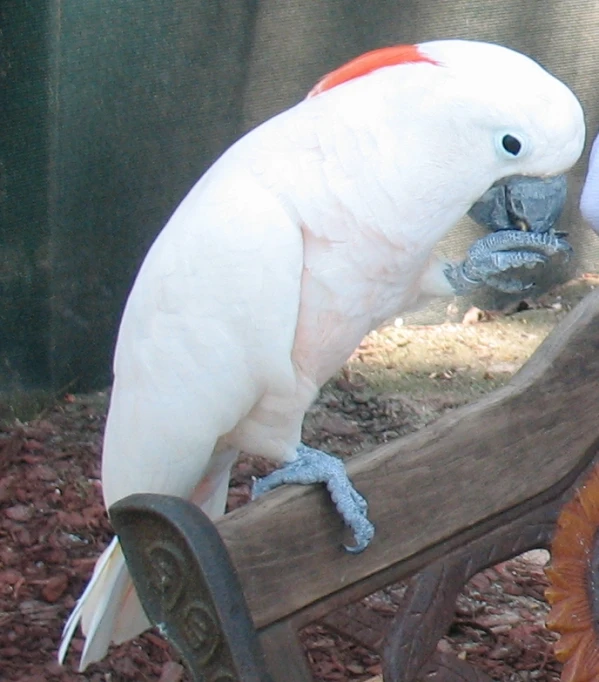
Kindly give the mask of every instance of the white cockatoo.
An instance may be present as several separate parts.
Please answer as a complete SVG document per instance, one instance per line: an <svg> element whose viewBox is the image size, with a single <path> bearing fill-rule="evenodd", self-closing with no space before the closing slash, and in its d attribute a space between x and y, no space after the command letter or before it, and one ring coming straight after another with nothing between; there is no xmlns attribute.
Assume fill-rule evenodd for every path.
<svg viewBox="0 0 599 682"><path fill-rule="evenodd" d="M599 234L599 133L593 143L589 158L589 163L585 180L580 200L580 207L583 217L587 220L594 231Z"/></svg>
<svg viewBox="0 0 599 682"><path fill-rule="evenodd" d="M364 499L351 486L340 459L300 444L301 420L323 383L340 368L366 334L388 319L422 305L434 297L466 293L486 284L508 291L524 288L514 272L570 250L562 235L550 229L563 204L565 173L581 155L585 133L582 109L570 90L531 59L501 46L470 41L450 40L381 49L361 56L323 78L304 101L260 125L229 148L188 193L150 249L128 299L120 327L114 361L114 381L103 447L102 482L106 507L133 493L162 493L190 499L213 518L224 513L230 468L240 451L266 456L284 466L258 484L260 493L282 482L324 482L355 537L354 551L363 550L374 534ZM61 659L80 619L86 638L80 668L104 656L110 642L126 641L149 626L131 583L120 546L115 537L99 559L92 578L64 629ZM433 248L468 211L495 231L474 243L463 263L451 263L434 256Z"/></svg>

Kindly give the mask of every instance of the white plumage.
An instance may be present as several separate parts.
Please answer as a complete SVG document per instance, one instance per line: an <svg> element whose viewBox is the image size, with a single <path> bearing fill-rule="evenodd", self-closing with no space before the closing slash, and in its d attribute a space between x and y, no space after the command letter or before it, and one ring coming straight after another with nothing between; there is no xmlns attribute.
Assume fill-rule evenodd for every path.
<svg viewBox="0 0 599 682"><path fill-rule="evenodd" d="M589 163L580 201L580 207L582 215L589 223L595 232L599 233L599 136L598 134L593 143L589 159Z"/></svg>
<svg viewBox="0 0 599 682"><path fill-rule="evenodd" d="M584 140L583 112L572 93L533 61L499 46L459 41L441 41L418 46L422 61L380 67L322 92L261 125L230 148L189 192L149 251L128 300L120 328L114 364L115 377L104 442L102 477L106 506L134 492L158 492L192 499L214 517L224 512L229 470L239 450L286 462L294 458L303 416L321 386L342 364L367 332L390 318L452 291L444 275L445 264L433 255L435 245L497 179L517 174L545 176L564 172L578 159ZM118 543L114 540L99 560L93 578L65 629L61 659L80 617L87 637L81 667L104 656L109 642L132 638L148 625L132 588ZM503 153L496 141L508 131L517 134L526 148L517 159Z"/></svg>

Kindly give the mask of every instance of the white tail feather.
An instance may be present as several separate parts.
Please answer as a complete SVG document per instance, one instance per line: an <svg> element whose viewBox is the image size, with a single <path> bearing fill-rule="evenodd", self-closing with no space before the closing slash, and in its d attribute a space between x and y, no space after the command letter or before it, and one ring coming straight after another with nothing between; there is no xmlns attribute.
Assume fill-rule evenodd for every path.
<svg viewBox="0 0 599 682"><path fill-rule="evenodd" d="M130 578L120 546L116 536L99 558L90 581L65 625L58 654L59 660L62 663L78 623L81 621L86 640L79 667L80 673L91 663L104 657L112 640L123 641L134 637L150 626L138 600Z"/></svg>
<svg viewBox="0 0 599 682"><path fill-rule="evenodd" d="M118 539L114 537L97 561L92 577L65 625L58 654L59 662L63 662L74 633L80 621L86 638L79 666L80 673L91 663L103 659L111 642L118 644L133 638L151 626L144 612L130 577ZM192 498L210 518L215 518L224 512L227 496L230 468L237 455L236 451L230 451L222 458L224 468L200 483ZM211 481L207 486L205 480Z"/></svg>
<svg viewBox="0 0 599 682"><path fill-rule="evenodd" d="M93 574L80 598L65 624L63 630L58 655L59 661L62 665L76 628L80 621L82 616L82 611L88 597L92 591L97 588L98 581L103 581L104 574L103 570L106 564L109 560L117 542L117 538L115 537L99 558L95 566Z"/></svg>

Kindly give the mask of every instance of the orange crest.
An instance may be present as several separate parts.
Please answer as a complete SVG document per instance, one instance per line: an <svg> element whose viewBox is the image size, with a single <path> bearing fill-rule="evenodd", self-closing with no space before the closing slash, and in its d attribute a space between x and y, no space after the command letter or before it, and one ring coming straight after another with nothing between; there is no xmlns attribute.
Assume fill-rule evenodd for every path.
<svg viewBox="0 0 599 682"><path fill-rule="evenodd" d="M382 67L404 64L423 63L438 65L438 63L422 53L417 45L399 45L391 47L383 48L368 52L352 60L321 78L308 94L306 98L310 98L341 84L368 74Z"/></svg>

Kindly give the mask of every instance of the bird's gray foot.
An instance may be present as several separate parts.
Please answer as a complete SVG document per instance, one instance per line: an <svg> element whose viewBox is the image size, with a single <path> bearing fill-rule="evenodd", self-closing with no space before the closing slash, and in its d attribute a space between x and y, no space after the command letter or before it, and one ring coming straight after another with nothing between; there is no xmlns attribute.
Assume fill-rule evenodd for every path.
<svg viewBox="0 0 599 682"><path fill-rule="evenodd" d="M297 449L297 459L284 465L284 466L261 479L255 481L253 489L253 499L283 484L303 484L325 483L333 501L345 524L351 528L354 534L355 545L351 546L343 545L348 552L359 553L367 547L374 535L374 527L367 517L368 507L367 501L356 491L349 479L342 460L319 450L300 444Z"/></svg>
<svg viewBox="0 0 599 682"><path fill-rule="evenodd" d="M573 251L568 242L553 231L538 233L509 230L492 233L476 241L470 248L466 259L460 264L449 264L445 270L445 275L457 295L463 295L485 285L507 293L516 293L530 288L533 284L527 284L516 278L507 274L511 270L522 268L531 269L537 265L547 263L551 257L558 255L567 260Z"/></svg>

